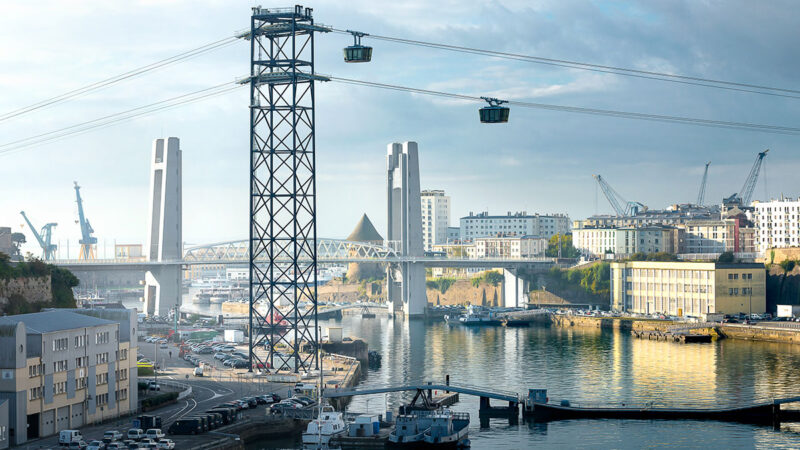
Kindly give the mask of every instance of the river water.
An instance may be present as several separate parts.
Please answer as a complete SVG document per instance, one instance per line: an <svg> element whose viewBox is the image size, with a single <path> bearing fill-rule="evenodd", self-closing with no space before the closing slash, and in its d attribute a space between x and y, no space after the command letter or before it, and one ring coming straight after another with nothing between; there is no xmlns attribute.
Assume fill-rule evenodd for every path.
<svg viewBox="0 0 800 450"><path fill-rule="evenodd" d="M634 339L627 333L607 330L549 327L513 328L495 327L475 328L453 327L446 324L348 316L341 320L323 321L322 326L342 326L345 334L363 338L384 356L381 368L367 370L359 386L399 385L416 382L441 381L449 374L452 382L492 387L524 393L530 388L546 388L551 399L568 399L573 403L655 402L669 405L734 406L760 400L800 395L800 345L724 340L709 344L684 344ZM478 398L463 395L453 410L469 412L472 418L469 435L473 449L562 448L800 448L800 425L782 425L780 429L731 423L682 421L578 420L543 423L520 423L512 425L503 418L490 419L489 426L482 428L478 416ZM383 413L386 403L396 413L397 406L410 400L410 394L382 394L369 397L355 397L349 411ZM297 441L255 442L247 448L293 448Z"/></svg>

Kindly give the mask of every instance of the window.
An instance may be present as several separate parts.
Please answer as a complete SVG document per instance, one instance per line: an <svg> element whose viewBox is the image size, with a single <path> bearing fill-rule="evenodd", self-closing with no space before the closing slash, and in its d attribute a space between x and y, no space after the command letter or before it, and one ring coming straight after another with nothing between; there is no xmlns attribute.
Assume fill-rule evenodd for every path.
<svg viewBox="0 0 800 450"><path fill-rule="evenodd" d="M65 371L68 369L68 365L67 360L60 360L62 361L57 361L53 362L54 369L54 373Z"/></svg>
<svg viewBox="0 0 800 450"><path fill-rule="evenodd" d="M102 332L96 333L96 344L104 344L109 342L109 332L105 331L107 332Z"/></svg>
<svg viewBox="0 0 800 450"><path fill-rule="evenodd" d="M97 406L106 405L108 402L108 394L99 394L97 395L96 396L96 404Z"/></svg>
<svg viewBox="0 0 800 450"><path fill-rule="evenodd" d="M75 339L75 347L77 348L81 348L85 346L86 342L86 337L85 335L81 335L79 336L75 336L74 341Z"/></svg>
<svg viewBox="0 0 800 450"><path fill-rule="evenodd" d="M68 338L61 338L53 340L53 351L63 351L68 349Z"/></svg>
<svg viewBox="0 0 800 450"><path fill-rule="evenodd" d="M126 389L122 389L115 392L115 397L117 401L124 400L128 399L128 390Z"/></svg>
<svg viewBox="0 0 800 450"><path fill-rule="evenodd" d="M39 363L41 364L37 364L29 366L29 377L35 377L39 376L44 375L44 363Z"/></svg>
<svg viewBox="0 0 800 450"><path fill-rule="evenodd" d="M108 352L103 352L105 353L100 353L96 354L96 364L103 364L108 362Z"/></svg>
<svg viewBox="0 0 800 450"><path fill-rule="evenodd" d="M85 389L88 385L88 377L82 377L76 379L76 389L80 390L81 389Z"/></svg>
<svg viewBox="0 0 800 450"><path fill-rule="evenodd" d="M53 384L53 394L55 395L62 394L66 392L66 382L57 382Z"/></svg>
<svg viewBox="0 0 800 450"><path fill-rule="evenodd" d="M80 357L76 358L76 368L80 367L84 367L88 366L88 357L86 356L82 356L84 357Z"/></svg>
<svg viewBox="0 0 800 450"><path fill-rule="evenodd" d="M108 373L103 373L101 374L97 374L96 377L96 385L103 385L108 383Z"/></svg>
<svg viewBox="0 0 800 450"><path fill-rule="evenodd" d="M29 389L29 400L34 400L42 397L43 391L43 386L38 386L40 387L36 387Z"/></svg>

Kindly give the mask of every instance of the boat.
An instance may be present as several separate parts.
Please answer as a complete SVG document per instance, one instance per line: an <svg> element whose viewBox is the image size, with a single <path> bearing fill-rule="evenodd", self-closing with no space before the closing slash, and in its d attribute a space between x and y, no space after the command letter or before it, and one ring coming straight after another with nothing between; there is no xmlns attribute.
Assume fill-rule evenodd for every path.
<svg viewBox="0 0 800 450"><path fill-rule="evenodd" d="M346 433L347 427L344 421L342 413L334 411L333 407L327 405L322 408L318 418L311 421L308 425L306 430L302 435L302 440L304 447L317 448L322 448L327 447L332 437L342 435Z"/></svg>
<svg viewBox="0 0 800 450"><path fill-rule="evenodd" d="M194 295L193 302L195 304L205 305L210 304L211 295L213 294L206 292L201 292Z"/></svg>
<svg viewBox="0 0 800 450"><path fill-rule="evenodd" d="M388 440L389 446L396 447L421 448L428 447L432 448L463 447L467 445L468 439L469 414L454 412L447 408L443 408L435 411L421 410L412 411L408 414L401 414L397 416L395 429L390 433Z"/></svg>
<svg viewBox="0 0 800 450"><path fill-rule="evenodd" d="M450 324L458 324L466 326L496 326L503 325L504 321L493 312L474 306L469 306L466 314L457 317L446 315L445 320Z"/></svg>

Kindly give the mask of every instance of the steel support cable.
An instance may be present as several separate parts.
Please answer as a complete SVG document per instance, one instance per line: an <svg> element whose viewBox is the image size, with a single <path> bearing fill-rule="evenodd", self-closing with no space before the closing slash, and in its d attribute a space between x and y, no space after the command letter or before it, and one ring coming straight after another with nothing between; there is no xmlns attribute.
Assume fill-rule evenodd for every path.
<svg viewBox="0 0 800 450"><path fill-rule="evenodd" d="M392 42L466 53L561 67L660 81L735 91L790 98L800 99L800 95L787 95L790 94L800 94L800 90L789 89L689 76L595 64L527 55L503 52L415 40L385 36L367 34L366 36L374 39ZM350 34L343 30L333 29L336 33ZM753 89L761 89L775 92L766 92Z"/></svg>
<svg viewBox="0 0 800 450"><path fill-rule="evenodd" d="M58 95L10 112L0 115L0 122L44 108L96 90L104 88L120 82L146 73L154 70L196 57L209 52L232 44L239 40L235 37L228 37L204 45L155 62L90 84Z"/></svg>
<svg viewBox="0 0 800 450"><path fill-rule="evenodd" d="M5 155L37 145L46 143L112 125L127 120L174 108L231 92L243 86L238 84L231 86L232 82L223 84L142 106L59 129L0 145L0 155Z"/></svg>
<svg viewBox="0 0 800 450"><path fill-rule="evenodd" d="M511 100L508 104L522 107L605 116L673 123L678 123L714 127L758 131L779 134L796 135L800 134L800 128L742 122L726 121L678 116L642 113L549 104L518 101ZM336 77L329 77L333 81L350 84L429 95L481 102L485 101L479 97L467 95L450 93L374 82Z"/></svg>

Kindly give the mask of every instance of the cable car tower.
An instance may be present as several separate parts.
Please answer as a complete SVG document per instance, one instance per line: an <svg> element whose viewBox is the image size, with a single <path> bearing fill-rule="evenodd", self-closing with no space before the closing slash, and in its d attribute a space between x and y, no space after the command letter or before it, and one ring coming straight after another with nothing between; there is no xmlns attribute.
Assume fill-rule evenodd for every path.
<svg viewBox="0 0 800 450"><path fill-rule="evenodd" d="M80 187L76 181L74 183L74 187L76 194L76 201L78 206L79 222L81 229L82 239L78 242L81 244L79 258L81 260L95 260L95 246L97 242L97 238L91 235L94 231L89 221L85 216L83 208L82 199L80 193Z"/></svg>
<svg viewBox="0 0 800 450"><path fill-rule="evenodd" d="M318 344L315 146L314 82L330 80L314 72L314 32L329 32L330 28L313 24L312 9L297 5L292 8L253 8L250 33L242 36L251 42L250 76L244 81L250 84L250 241L249 357L251 370L263 368L286 369L297 372L320 366L316 356ZM266 360L255 351L261 348L267 351ZM277 321L275 317L287 317L286 321Z"/></svg>

